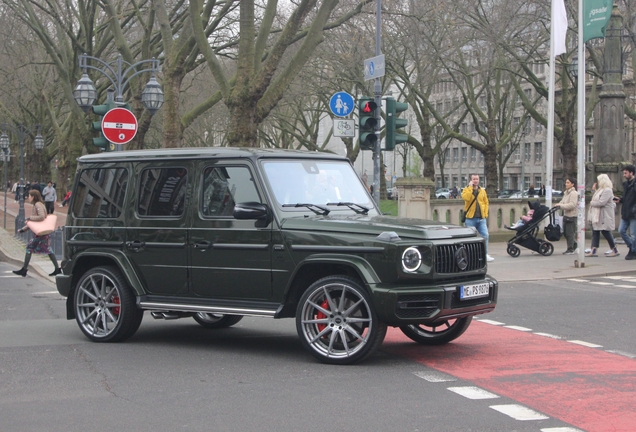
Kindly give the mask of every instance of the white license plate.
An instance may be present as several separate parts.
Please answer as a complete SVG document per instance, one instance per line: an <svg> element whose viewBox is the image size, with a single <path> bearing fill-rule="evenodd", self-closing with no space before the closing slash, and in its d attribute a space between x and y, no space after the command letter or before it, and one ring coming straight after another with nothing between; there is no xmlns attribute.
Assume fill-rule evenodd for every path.
<svg viewBox="0 0 636 432"><path fill-rule="evenodd" d="M489 283L483 283L479 284L469 285L459 287L459 294L460 300L472 299L473 298L484 297L489 295Z"/></svg>

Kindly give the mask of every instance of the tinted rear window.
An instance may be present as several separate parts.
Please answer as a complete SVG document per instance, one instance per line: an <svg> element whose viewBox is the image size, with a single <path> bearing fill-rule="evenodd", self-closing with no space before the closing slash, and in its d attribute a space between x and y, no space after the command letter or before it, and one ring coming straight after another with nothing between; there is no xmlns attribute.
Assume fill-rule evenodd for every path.
<svg viewBox="0 0 636 432"><path fill-rule="evenodd" d="M123 168L102 168L100 169L88 169L81 172L77 186L73 196L73 213L76 218L118 218L121 214L128 183L128 171Z"/></svg>

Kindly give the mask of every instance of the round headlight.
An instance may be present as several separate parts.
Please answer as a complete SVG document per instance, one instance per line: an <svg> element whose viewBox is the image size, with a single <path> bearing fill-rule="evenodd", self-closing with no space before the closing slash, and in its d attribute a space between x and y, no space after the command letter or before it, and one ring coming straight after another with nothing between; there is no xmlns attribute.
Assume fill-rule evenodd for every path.
<svg viewBox="0 0 636 432"><path fill-rule="evenodd" d="M402 263L403 269L407 272L415 272L420 266L422 262L422 258L420 253L418 249L414 247L408 247L404 252L402 256Z"/></svg>

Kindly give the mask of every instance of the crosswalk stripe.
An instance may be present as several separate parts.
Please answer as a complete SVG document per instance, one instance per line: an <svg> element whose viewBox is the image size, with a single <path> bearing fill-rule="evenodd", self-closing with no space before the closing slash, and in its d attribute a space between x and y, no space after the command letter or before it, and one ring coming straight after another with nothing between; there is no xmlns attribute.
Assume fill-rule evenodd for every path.
<svg viewBox="0 0 636 432"><path fill-rule="evenodd" d="M524 421L531 420L544 420L550 418L524 406L516 404L508 404L506 405L494 405L489 407L493 409L507 415L512 418L518 420Z"/></svg>
<svg viewBox="0 0 636 432"><path fill-rule="evenodd" d="M478 387L467 386L465 387L450 387L447 389L467 398L476 400L479 399L490 399L499 398L499 396L482 389Z"/></svg>

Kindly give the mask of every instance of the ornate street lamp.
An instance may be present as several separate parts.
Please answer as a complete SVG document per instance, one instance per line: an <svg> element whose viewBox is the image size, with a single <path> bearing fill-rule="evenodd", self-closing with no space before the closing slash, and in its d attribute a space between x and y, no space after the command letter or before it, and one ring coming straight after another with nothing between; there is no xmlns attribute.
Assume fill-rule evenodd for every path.
<svg viewBox="0 0 636 432"><path fill-rule="evenodd" d="M6 187L8 182L7 173L7 157L8 159L10 141L6 133L3 132L0 138L0 150L2 151L4 166L4 175L3 188L5 189L4 200L4 214L3 227L6 231L6 225L7 203L7 196Z"/></svg>
<svg viewBox="0 0 636 432"><path fill-rule="evenodd" d="M44 140L40 132L41 130L41 125L37 124L30 128L28 128L21 124L14 126L10 124L0 123L0 127L3 131L3 133L0 137L0 147L4 148L5 143L8 149L9 145L9 138L4 130L8 130L18 136L19 144L20 168L19 191L19 210L18 215L15 220L15 233L24 226L25 222L24 201L24 188L25 184L24 173L24 144L25 138L35 132L34 146L38 151L44 149Z"/></svg>
<svg viewBox="0 0 636 432"><path fill-rule="evenodd" d="M112 66L98 58L84 54L79 56L79 66L83 68L84 72L73 93L75 99L78 104L84 111L88 111L96 99L96 89L92 81L87 74L87 69L92 69L98 71L110 81L115 91L115 103L119 105L124 105L123 91L129 83L132 78L140 74L152 71L152 75L142 94L142 101L152 116L162 105L164 100L163 93L160 86L155 77L155 73L159 71L159 61L155 59L147 60L143 60L133 64L123 61L121 54L119 54L115 65ZM150 63L150 68L137 70L139 65ZM103 66L101 68L88 64L89 59Z"/></svg>

